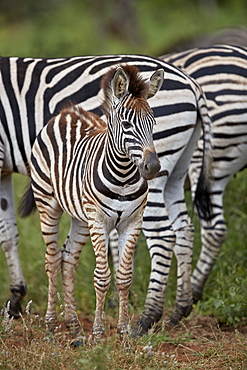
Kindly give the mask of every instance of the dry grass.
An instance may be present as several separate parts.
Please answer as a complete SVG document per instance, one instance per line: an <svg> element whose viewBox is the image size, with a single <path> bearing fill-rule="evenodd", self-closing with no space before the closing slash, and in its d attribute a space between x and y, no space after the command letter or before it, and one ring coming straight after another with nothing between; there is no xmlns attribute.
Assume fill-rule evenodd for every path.
<svg viewBox="0 0 247 370"><path fill-rule="evenodd" d="M238 370L247 368L247 353L246 349L247 339L247 325L241 326L239 330L229 327L220 327L217 321L210 317L201 316L195 313L191 315L189 319L184 320L179 327L170 329L165 326L165 319L156 328L143 337L135 340L127 338L121 342L116 333L116 320L111 317L106 317L106 335L99 343L94 343L91 333L92 321L88 318L80 318L85 337L85 345L75 348L70 343L70 338L63 324L61 314L59 318L59 325L53 337L47 335L43 318L36 314L31 314L28 307L22 317L17 322L3 316L0 325L1 334L0 345L0 368L7 369L50 369L105 369L109 370L126 369L136 370L143 369L181 369L185 370L202 369Z"/></svg>

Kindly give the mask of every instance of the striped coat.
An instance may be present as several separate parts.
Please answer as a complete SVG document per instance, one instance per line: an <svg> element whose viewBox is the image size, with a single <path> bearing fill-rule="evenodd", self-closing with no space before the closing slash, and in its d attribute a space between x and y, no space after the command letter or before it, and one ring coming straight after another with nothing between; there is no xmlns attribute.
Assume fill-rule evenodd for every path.
<svg viewBox="0 0 247 370"><path fill-rule="evenodd" d="M1 196L6 207L0 209L0 238L9 266L11 286L10 308L11 314L18 316L20 299L25 293L25 283L20 267L17 250L18 235L14 209L12 202L11 173L16 172L28 175L31 148L36 136L46 122L60 111L69 100L81 104L84 109L98 113L102 94L99 81L112 65L123 63L137 66L144 78L149 78L156 69L164 69L165 79L160 91L149 101L157 122L154 128L154 139L157 153L161 160L161 170L158 178L150 184L147 207L145 211L143 229L145 233L152 260L151 279L141 324L144 331L162 316L164 297L169 269L164 272L164 266L170 267L171 256L174 251L178 259L178 274L177 301L172 319L175 323L192 309L192 295L190 282L191 266L191 253L193 242L193 226L189 217L184 198L183 185L194 149L202 126L204 134L204 164L198 194L195 201L204 216L208 217L208 197L206 196L209 184L208 177L210 166L210 124L204 95L199 85L186 74L169 64L148 56L134 55L110 55L106 56L96 56L54 59L8 58L0 58L0 97L1 137L0 141ZM165 256L167 250L170 257Z"/></svg>
<svg viewBox="0 0 247 370"><path fill-rule="evenodd" d="M212 215L208 223L200 216L202 250L192 275L193 298L196 303L202 296L204 284L209 276L222 245L227 236L227 228L224 216L223 197L225 189L230 179L239 171L247 166L247 48L239 46L216 45L211 47L198 48L162 57L162 59L180 68L196 79L201 86L205 94L212 122L212 162L211 173L212 181L211 185ZM202 165L202 152L203 142L202 137L198 142L189 170L189 175L193 197L197 185L199 172Z"/></svg>
<svg viewBox="0 0 247 370"><path fill-rule="evenodd" d="M153 145L153 127L155 122L153 114L146 100L155 95L163 83L163 70L156 71L147 83L141 79L137 68L125 65L109 71L103 78L102 87L104 94L103 109L107 118L107 125L97 116L74 106L63 111L42 129L33 146L31 160L31 171L32 187L37 207L40 213L41 230L47 247L46 256L46 269L49 280L48 306L46 314L46 323L52 332L56 326L56 283L58 272L62 269L65 305L65 322L74 340L80 335L80 328L76 313L74 290L74 277L81 250L90 235L95 253L96 263L94 274L94 285L96 293L96 307L93 334L97 337L104 332L103 319L104 300L111 280L111 274L107 260L108 238L110 231L116 228L119 235L119 244L120 264L115 276L119 295L119 311L118 332L122 335L128 331L128 294L131 282L133 250L142 225L142 218L148 194L147 180L155 177L160 169L160 164ZM61 250L58 246L59 221L63 212L68 213L72 219L70 232L66 242ZM28 215L31 206L24 201L30 198L30 189L23 202L23 214Z"/></svg>

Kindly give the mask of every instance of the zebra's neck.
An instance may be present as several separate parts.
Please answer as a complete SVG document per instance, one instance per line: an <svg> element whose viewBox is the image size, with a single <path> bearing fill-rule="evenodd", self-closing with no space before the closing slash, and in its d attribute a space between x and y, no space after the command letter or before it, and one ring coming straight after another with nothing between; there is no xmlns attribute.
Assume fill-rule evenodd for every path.
<svg viewBox="0 0 247 370"><path fill-rule="evenodd" d="M102 151L100 150L97 152L104 154L99 157L98 166L98 173L99 169L104 178L106 178L111 185L115 186L124 186L131 185L140 181L141 177L138 168L126 154L118 149L115 143L114 138L109 129L105 134L105 139L102 143Z"/></svg>

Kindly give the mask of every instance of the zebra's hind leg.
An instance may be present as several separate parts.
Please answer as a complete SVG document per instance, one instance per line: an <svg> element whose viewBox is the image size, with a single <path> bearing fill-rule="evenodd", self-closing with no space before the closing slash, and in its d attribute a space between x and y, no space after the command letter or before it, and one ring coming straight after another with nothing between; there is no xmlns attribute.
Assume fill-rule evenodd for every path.
<svg viewBox="0 0 247 370"><path fill-rule="evenodd" d="M57 278L59 273L61 269L62 258L62 254L61 250L58 246L58 237L59 225L62 214L62 210L56 200L50 196L50 197L43 194L38 194L36 191L35 197L38 201L36 202L38 209L40 213L40 220L42 233L46 246L45 266L46 272L48 276L48 304L45 319L46 324L49 331L53 333L55 331L57 323L56 310L56 298L57 294L56 290L57 284Z"/></svg>
<svg viewBox="0 0 247 370"><path fill-rule="evenodd" d="M20 262L18 250L18 232L16 224L15 209L14 204L12 182L12 177L10 173L1 177L0 182L0 187L1 191L0 196L0 243L5 254L9 273L11 294L7 302L6 307L1 311L4 312L8 308L8 314L16 318L20 317L21 309L21 299L26 295L27 290Z"/></svg>
<svg viewBox="0 0 247 370"><path fill-rule="evenodd" d="M177 288L176 303L175 308L170 318L169 324L173 326L178 324L181 319L188 316L192 310L193 301L192 297L191 278L192 256L192 252L194 236L194 228L192 222L182 229L176 231L176 243L174 248L174 252L176 256L177 260Z"/></svg>
<svg viewBox="0 0 247 370"><path fill-rule="evenodd" d="M206 221L201 220L201 235L202 247L200 255L195 268L192 275L192 284L193 302L196 303L202 298L204 285L208 278L211 272L214 265L215 261L219 254L222 245L227 235L227 230L223 215L218 213L216 218L212 220L210 224L205 222Z"/></svg>
<svg viewBox="0 0 247 370"><path fill-rule="evenodd" d="M64 293L64 302L65 306L64 311L64 315L65 323L72 337L72 343L75 347L83 343L83 339L80 335L80 325L77 317L75 300L74 291L74 285L75 275L78 264L81 251L87 240L89 236L89 231L87 225L75 219L71 219L71 226L69 235L63 247L62 254L62 273Z"/></svg>
<svg viewBox="0 0 247 370"><path fill-rule="evenodd" d="M132 331L132 336L134 337L143 335L148 332L149 329L162 318L164 306L164 301L168 279L172 260L173 250L175 239L175 234L169 227L166 231L166 236L159 235L147 238L147 242L151 259L151 271L148 289L144 307L142 314L136 326ZM146 229L144 234L147 234Z"/></svg>
<svg viewBox="0 0 247 370"><path fill-rule="evenodd" d="M171 226L170 222L164 202L163 196L164 178L159 178L154 180L153 179L152 187L149 192L148 197L148 205L145 210L143 221L143 230L147 243L151 260L151 270L147 294L143 311L139 321L132 331L132 336L144 335L154 324L160 320L163 314L164 301L169 274L172 260L173 250L175 243L175 234Z"/></svg>

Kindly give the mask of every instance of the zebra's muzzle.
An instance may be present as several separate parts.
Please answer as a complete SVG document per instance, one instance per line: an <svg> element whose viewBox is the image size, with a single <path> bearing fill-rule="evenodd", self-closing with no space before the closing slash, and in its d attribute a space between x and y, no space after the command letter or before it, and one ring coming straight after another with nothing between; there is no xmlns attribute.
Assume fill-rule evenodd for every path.
<svg viewBox="0 0 247 370"><path fill-rule="evenodd" d="M161 167L159 159L154 149L152 150L145 150L144 155L143 161L141 162L139 166L139 170L141 175L145 180L149 180L154 178L158 173L159 172Z"/></svg>

